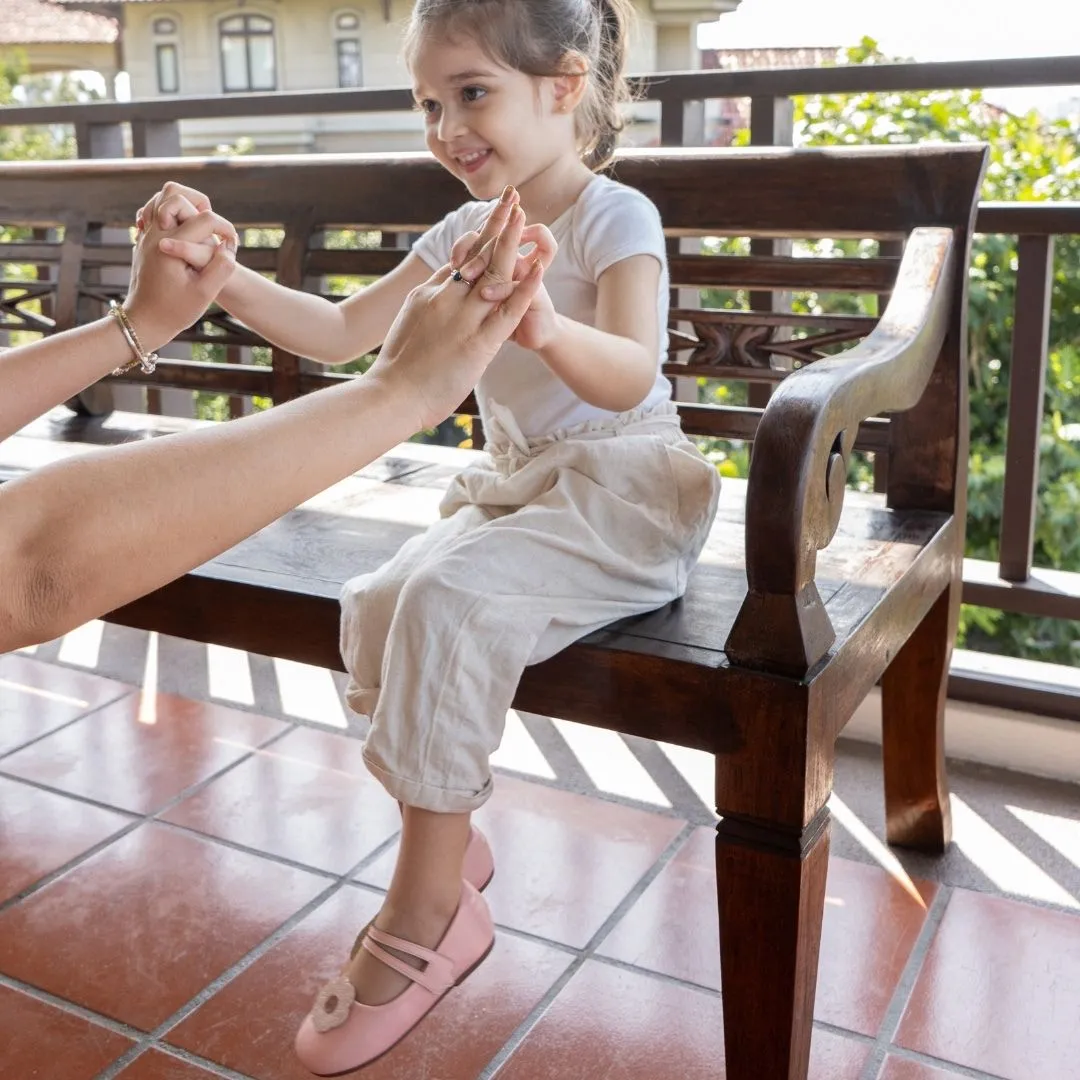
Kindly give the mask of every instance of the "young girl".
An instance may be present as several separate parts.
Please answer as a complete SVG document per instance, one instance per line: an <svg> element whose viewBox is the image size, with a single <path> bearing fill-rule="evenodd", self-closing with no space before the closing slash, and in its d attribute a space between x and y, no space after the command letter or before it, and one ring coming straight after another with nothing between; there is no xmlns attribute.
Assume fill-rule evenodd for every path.
<svg viewBox="0 0 1080 1080"><path fill-rule="evenodd" d="M669 283L662 226L655 207L639 193L595 173L615 149L630 0L417 0L408 29L405 53L430 150L474 197L422 236L397 270L340 304L288 291L238 267L219 302L280 347L327 362L345 362L377 345L409 290L451 260L465 290L476 272L459 241L475 234L508 184L517 189L521 211L504 195L493 214L525 214L546 262L558 247L533 303L476 388L490 458L458 476L443 499L440 522L409 542L382 569L346 583L340 636L351 708L372 719L364 753L371 770L403 807L399 860L383 907L361 936L343 975L324 988L297 1036L297 1052L311 1071L325 1076L361 1067L387 1051L486 956L493 943L492 921L479 891L493 872L490 851L469 817L493 791L488 757L498 746L521 671L614 620L653 609L680 596L710 528L718 493L718 475L682 433L661 364L665 354Z"/></svg>

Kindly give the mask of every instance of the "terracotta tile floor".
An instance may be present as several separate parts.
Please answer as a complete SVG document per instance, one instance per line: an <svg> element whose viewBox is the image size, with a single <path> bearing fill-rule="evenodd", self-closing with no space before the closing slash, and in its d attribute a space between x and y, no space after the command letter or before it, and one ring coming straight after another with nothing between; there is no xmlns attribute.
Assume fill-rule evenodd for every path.
<svg viewBox="0 0 1080 1080"><path fill-rule="evenodd" d="M358 927L375 912L394 857L398 813L364 771L355 739L167 693L146 698L126 684L10 656L0 658L0 1080L304 1080L289 1051L293 1030L319 982L338 967ZM493 843L498 871L488 895L501 930L491 958L398 1048L362 1076L377 1080L574 1080L604 1076L628 1080L720 1080L723 1044L711 830L665 814L503 776L480 818ZM1076 1080L1080 1067L1080 915L908 877L874 865L834 858L830 863L811 1080Z"/></svg>

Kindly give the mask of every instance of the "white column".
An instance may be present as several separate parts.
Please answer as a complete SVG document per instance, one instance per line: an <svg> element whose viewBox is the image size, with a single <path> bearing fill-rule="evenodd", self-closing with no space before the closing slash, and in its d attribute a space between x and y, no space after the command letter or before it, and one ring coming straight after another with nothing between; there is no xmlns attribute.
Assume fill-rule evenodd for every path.
<svg viewBox="0 0 1080 1080"><path fill-rule="evenodd" d="M698 70L700 66L700 52L697 46L697 34L699 19L688 22L658 22L656 29L656 71L677 71Z"/></svg>

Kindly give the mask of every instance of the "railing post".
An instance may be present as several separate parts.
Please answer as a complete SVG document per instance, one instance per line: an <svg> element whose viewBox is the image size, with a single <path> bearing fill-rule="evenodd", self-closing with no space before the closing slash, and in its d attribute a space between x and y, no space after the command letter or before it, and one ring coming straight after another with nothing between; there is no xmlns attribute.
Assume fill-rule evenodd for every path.
<svg viewBox="0 0 1080 1080"><path fill-rule="evenodd" d="M1018 264L1006 441L1006 461L1000 541L999 575L1007 581L1022 582L1029 578L1032 563L1035 517L1039 470L1039 451L1048 345L1049 317L1053 275L1053 237L1043 235L1018 237Z"/></svg>
<svg viewBox="0 0 1080 1080"><path fill-rule="evenodd" d="M157 121L134 118L131 122L131 144L132 156L137 158L158 157L181 157L181 147L179 122L175 120ZM195 391L148 386L146 390L148 411L154 413L174 416L195 417L197 412ZM192 345L178 342L170 342L158 351L162 358L191 359L193 354Z"/></svg>
<svg viewBox="0 0 1080 1080"><path fill-rule="evenodd" d="M104 380L89 387L68 402L69 406L84 414L95 416L108 414L115 407L136 411L145 411L145 396L143 388L112 383ZM82 121L75 124L76 145L79 158L119 158L124 156L123 126L119 123L95 123ZM129 237L120 230L108 229L92 223L86 231L85 242L91 244L107 242L127 243ZM84 271L84 276L105 284L127 283L128 277L123 269L106 267L95 271ZM80 322L99 317L103 312L99 309L79 316Z"/></svg>
<svg viewBox="0 0 1080 1080"><path fill-rule="evenodd" d="M181 155L181 146L179 122L175 120L159 121L136 119L131 121L132 139L132 153L134 157L177 157Z"/></svg>
<svg viewBox="0 0 1080 1080"><path fill-rule="evenodd" d="M751 97L750 124L750 141L752 146L792 146L794 136L794 103L789 97ZM791 310L791 296L790 292L752 291L749 296L750 306L753 310L773 312L787 312ZM793 242L788 239L751 239L751 255L791 255ZM756 407L765 407L771 395L771 384L751 382L748 387L748 405Z"/></svg>
<svg viewBox="0 0 1080 1080"><path fill-rule="evenodd" d="M699 146L704 144L704 100L686 100L675 97L661 95L659 99L661 107L660 130L660 146Z"/></svg>
<svg viewBox="0 0 1080 1080"><path fill-rule="evenodd" d="M704 100L687 101L680 98L661 96L660 141L662 146L699 146L704 144ZM697 378L677 377L673 381L673 395L675 400L696 403L698 399ZM670 302L672 307L692 308L700 305L700 291L695 289L671 289ZM668 239L667 246L669 258L681 253L700 254L702 241L692 238ZM681 325L680 329L690 331L690 325Z"/></svg>
<svg viewBox="0 0 1080 1080"><path fill-rule="evenodd" d="M303 283L313 223L308 213L301 213L296 219L286 224L285 234L278 251L276 279L279 284L287 288L300 289ZM300 396L300 359L297 355L274 345L272 352L271 396L274 405Z"/></svg>
<svg viewBox="0 0 1080 1080"><path fill-rule="evenodd" d="M78 122L75 126L76 145L78 158L119 158L124 156L123 126L118 123L100 123Z"/></svg>
<svg viewBox="0 0 1080 1080"><path fill-rule="evenodd" d="M147 411L179 416L194 416L194 392L103 381L87 389L70 402L72 406L92 415L102 415L115 407L132 411ZM178 121L150 121L132 120L132 152L137 157L181 155ZM125 156L123 125L119 123L101 124L80 121L76 126L77 151L80 158L121 158ZM94 227L87 233L91 243L127 243L130 237L125 229ZM127 284L128 272L120 268L105 268L98 272L100 282L110 284ZM170 345L158 351L164 357L190 355L190 349Z"/></svg>

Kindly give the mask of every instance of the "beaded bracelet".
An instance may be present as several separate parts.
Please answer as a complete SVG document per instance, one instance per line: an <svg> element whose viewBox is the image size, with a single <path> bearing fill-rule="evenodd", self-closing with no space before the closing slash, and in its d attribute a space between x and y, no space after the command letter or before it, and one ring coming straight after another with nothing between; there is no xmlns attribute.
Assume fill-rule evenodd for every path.
<svg viewBox="0 0 1080 1080"><path fill-rule="evenodd" d="M145 352L124 307L115 301L110 301L109 314L115 318L126 340L135 356L133 360L112 370L114 376L124 374L137 366L146 374L152 374L155 370L159 357L155 352Z"/></svg>

